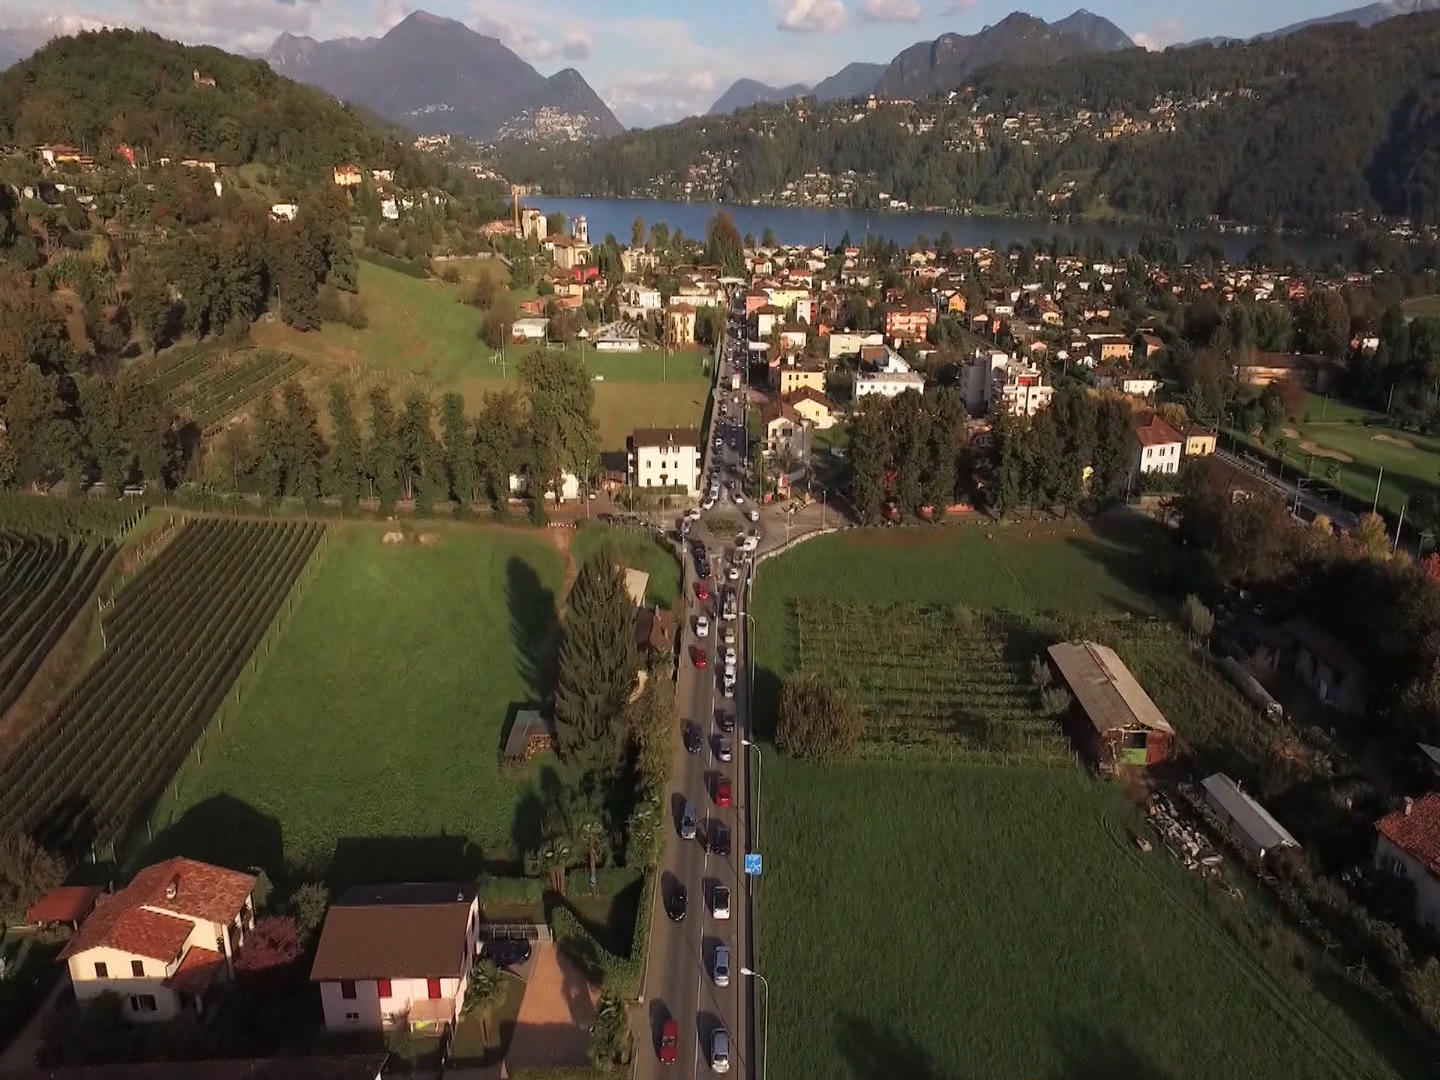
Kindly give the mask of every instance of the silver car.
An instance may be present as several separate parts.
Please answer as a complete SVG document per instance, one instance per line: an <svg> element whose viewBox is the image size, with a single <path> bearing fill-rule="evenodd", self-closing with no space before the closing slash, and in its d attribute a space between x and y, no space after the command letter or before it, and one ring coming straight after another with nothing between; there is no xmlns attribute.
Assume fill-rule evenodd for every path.
<svg viewBox="0 0 1440 1080"><path fill-rule="evenodd" d="M722 736L718 739L717 748L717 756L721 762L731 762L732 758L732 744L729 736Z"/></svg>
<svg viewBox="0 0 1440 1080"><path fill-rule="evenodd" d="M712 975L715 986L723 988L729 986L730 976L730 951L727 945L718 945L715 950L712 968Z"/></svg>
<svg viewBox="0 0 1440 1080"><path fill-rule="evenodd" d="M690 840L696 838L697 820L694 807L687 802L683 811L680 824L680 837L685 840Z"/></svg>

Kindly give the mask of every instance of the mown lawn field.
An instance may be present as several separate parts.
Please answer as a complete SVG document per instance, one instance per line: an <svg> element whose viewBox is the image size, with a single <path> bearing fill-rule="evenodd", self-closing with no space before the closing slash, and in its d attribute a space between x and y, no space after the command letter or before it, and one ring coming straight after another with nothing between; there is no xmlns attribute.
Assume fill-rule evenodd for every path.
<svg viewBox="0 0 1440 1080"><path fill-rule="evenodd" d="M1160 850L1142 854L1130 838L1135 816L1117 785L1095 779L1045 739L1025 649L1066 620L1086 620L1128 654L1178 728L1242 761L1254 732L1214 730L1251 722L1232 692L1187 655L1177 632L1151 618L1169 610L1150 590L1169 563L1171 541L1151 523L1123 516L1090 528L1080 523L853 531L808 542L760 567L755 589L756 719L761 735L771 731L780 681L802 663L838 674L847 665L860 673L849 687L874 726L855 761L825 768L797 763L767 745L760 795L764 872L755 893L758 969L770 980L770 1074L797 1080L994 1078L1200 1080L1258 1077L1346 1078L1419 1075L1425 1067L1393 1015L1358 994L1335 969L1283 928L1259 895L1240 901L1194 878ZM993 630L993 656L976 638Z"/></svg>
<svg viewBox="0 0 1440 1080"><path fill-rule="evenodd" d="M615 562L622 566L645 571L649 576L646 589L646 602L668 608L674 607L679 599L681 586L681 568L672 548L660 544L651 534L623 528L613 528L598 524L584 524L577 530L571 549L577 567L602 550L607 551Z"/></svg>
<svg viewBox="0 0 1440 1080"><path fill-rule="evenodd" d="M437 392L460 391L472 411L478 408L485 394L516 383L516 365L531 349L525 346L506 347L503 357L477 337L483 318L477 309L459 301L464 285L419 279L362 260L359 264L359 287L369 324L363 330L329 322L316 332L300 333L278 321L256 324L251 333L257 344L295 354L310 363L309 379L318 386L339 375L361 386L378 381L390 385L396 394L404 394L415 383ZM650 350L635 354L606 353L572 345L573 354L595 375L595 410L602 450L618 451L636 426L699 426L709 381L701 352L672 353Z"/></svg>
<svg viewBox="0 0 1440 1080"><path fill-rule="evenodd" d="M1379 506L1397 515L1407 499L1424 492L1440 496L1440 437L1392 428L1382 412L1312 394L1308 396L1299 421L1286 425L1285 475L1291 479L1308 473L1318 480L1326 479L1332 462L1338 471L1334 484L1354 501L1350 508L1368 510L1374 502L1379 481ZM1240 433L1238 439L1275 457L1273 446L1260 447Z"/></svg>
<svg viewBox="0 0 1440 1080"><path fill-rule="evenodd" d="M328 881L464 874L485 864L514 859L517 835L537 826L522 807L537 807L546 764L513 774L500 770L498 754L505 726L515 706L536 700L552 641L564 562L547 535L494 528L437 525L435 545L382 546L380 526L333 526L321 571L303 594L288 624L219 732L211 728L197 764L192 755L176 780L177 795L158 808L155 855L169 851L263 866L274 880L321 874Z"/></svg>

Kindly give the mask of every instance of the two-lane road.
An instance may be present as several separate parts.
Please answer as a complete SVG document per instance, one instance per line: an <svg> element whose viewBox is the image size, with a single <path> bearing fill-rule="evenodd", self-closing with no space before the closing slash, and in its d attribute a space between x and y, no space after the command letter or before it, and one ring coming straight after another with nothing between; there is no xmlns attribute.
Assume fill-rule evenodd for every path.
<svg viewBox="0 0 1440 1080"><path fill-rule="evenodd" d="M635 1049L636 1080L683 1077L689 1080L712 1073L712 1041L717 1028L729 1034L729 1075L748 1079L756 1074L750 1051L748 996L753 990L740 968L750 966L747 892L742 874L744 855L749 848L747 823L748 762L741 739L750 731L742 706L747 689L744 594L724 576L731 544L709 545L708 601L699 601L696 558L688 546L683 554L685 603L677 694L676 754L667 811L668 838L661 862ZM717 399L712 430L706 433L706 477L738 480L738 439L743 437L743 416L722 418ZM732 698L721 691L726 628L735 633L737 679ZM674 1019L679 1031L675 1065L661 1064L657 1051L665 1020ZM694 840L680 838L680 822L687 803L694 808L699 827ZM728 983L717 986L714 969L717 947L730 950ZM729 889L729 918L716 918L713 905L717 885ZM696 725L703 737L697 752L687 752L683 740L685 725ZM678 888L687 893L685 918L676 922L669 917ZM721 594L728 591L738 599L735 619L724 620ZM729 779L732 806L717 806L718 780ZM729 355L717 373L717 385L728 398ZM696 637L696 616L704 613L710 622L706 638ZM717 824L729 835L725 853L716 852ZM720 760L721 735L729 739L732 761ZM707 667L695 667L696 648L706 650ZM722 732L720 717L734 718L734 731ZM718 433L725 441L721 451L710 445Z"/></svg>

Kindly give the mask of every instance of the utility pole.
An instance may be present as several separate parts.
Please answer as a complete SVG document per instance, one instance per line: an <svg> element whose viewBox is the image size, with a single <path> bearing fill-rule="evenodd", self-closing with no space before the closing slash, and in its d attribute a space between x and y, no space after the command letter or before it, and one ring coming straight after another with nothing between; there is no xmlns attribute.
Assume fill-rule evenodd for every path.
<svg viewBox="0 0 1440 1080"><path fill-rule="evenodd" d="M1372 514L1378 510L1378 501L1384 469L1383 465L1381 465L1378 473L1374 498L1372 504Z"/></svg>
<svg viewBox="0 0 1440 1080"><path fill-rule="evenodd" d="M1392 553L1397 550L1406 509L1408 505L1408 497L1402 504L1400 513L1395 530L1394 540L1392 544Z"/></svg>

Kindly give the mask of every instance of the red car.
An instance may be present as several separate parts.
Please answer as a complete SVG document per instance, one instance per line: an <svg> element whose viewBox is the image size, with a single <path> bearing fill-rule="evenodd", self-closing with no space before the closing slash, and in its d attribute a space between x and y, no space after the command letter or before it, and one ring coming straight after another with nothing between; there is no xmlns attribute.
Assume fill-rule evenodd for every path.
<svg viewBox="0 0 1440 1080"><path fill-rule="evenodd" d="M708 659L706 651L701 648L696 648L693 655L694 665L697 669L703 669L707 667Z"/></svg>
<svg viewBox="0 0 1440 1080"><path fill-rule="evenodd" d="M660 1063L669 1065L675 1063L677 1059L678 1033L678 1023L671 1017L663 1022L657 1054Z"/></svg>
<svg viewBox="0 0 1440 1080"><path fill-rule="evenodd" d="M715 803L717 807L729 809L732 805L732 795L731 782L728 777L720 777L716 780L715 791Z"/></svg>
<svg viewBox="0 0 1440 1080"><path fill-rule="evenodd" d="M696 587L696 595L701 602L708 602L710 595L708 584L704 581L700 581Z"/></svg>

